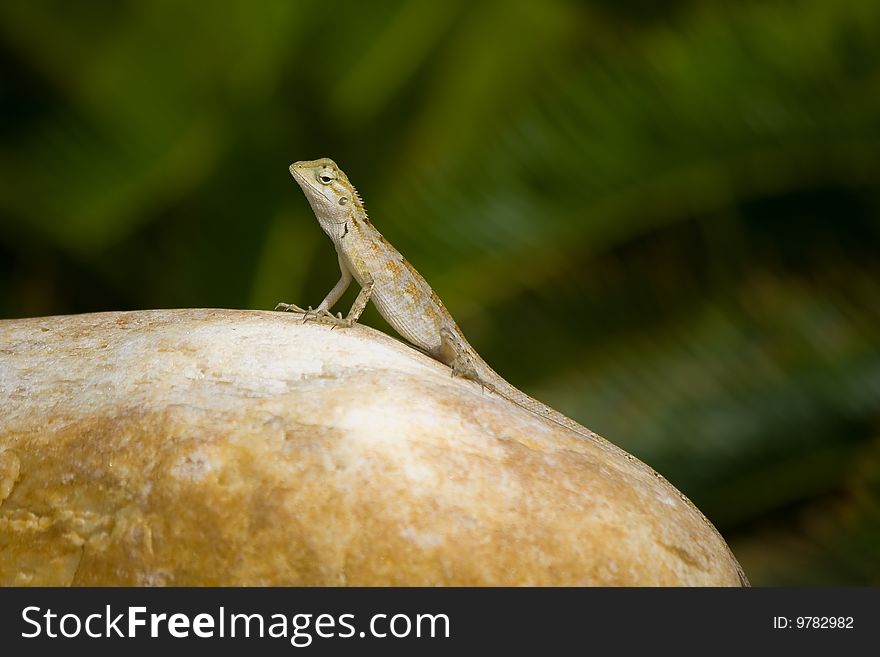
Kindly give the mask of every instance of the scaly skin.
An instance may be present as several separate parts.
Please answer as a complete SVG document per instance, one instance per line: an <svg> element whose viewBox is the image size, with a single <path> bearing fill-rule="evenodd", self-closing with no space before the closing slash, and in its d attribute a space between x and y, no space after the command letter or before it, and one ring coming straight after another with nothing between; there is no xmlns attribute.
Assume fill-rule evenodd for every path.
<svg viewBox="0 0 880 657"><path fill-rule="evenodd" d="M590 430L517 389L494 371L468 342L447 309L418 271L388 242L370 222L360 197L346 176L331 159L296 162L290 166L290 172L303 190L322 228L332 240L338 255L341 278L316 309L302 309L292 304L279 303L275 308L300 312L319 321L350 326L358 320L368 301L372 300L383 317L405 339L432 357L452 368L453 374L467 378L534 414L622 452ZM362 288L346 318L332 315L329 311L349 286L353 277Z"/></svg>

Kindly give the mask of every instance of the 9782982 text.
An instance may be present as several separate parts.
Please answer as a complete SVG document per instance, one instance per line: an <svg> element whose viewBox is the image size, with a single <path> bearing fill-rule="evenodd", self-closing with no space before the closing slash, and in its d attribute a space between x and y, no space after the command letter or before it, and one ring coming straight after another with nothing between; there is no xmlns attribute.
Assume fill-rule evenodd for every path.
<svg viewBox="0 0 880 657"><path fill-rule="evenodd" d="M818 630L825 629L854 629L854 618L851 616L799 616L795 617L777 616L773 616L773 629L814 629Z"/></svg>

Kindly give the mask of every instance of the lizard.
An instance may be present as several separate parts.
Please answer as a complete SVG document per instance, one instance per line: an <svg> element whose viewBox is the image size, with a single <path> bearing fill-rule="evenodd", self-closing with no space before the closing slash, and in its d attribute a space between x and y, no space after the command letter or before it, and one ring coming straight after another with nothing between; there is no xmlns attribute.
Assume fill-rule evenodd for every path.
<svg viewBox="0 0 880 657"><path fill-rule="evenodd" d="M372 300L383 318L403 337L416 348L451 368L452 375L468 379L538 417L569 430L624 458L674 490L678 497L715 531L714 526L685 495L671 486L664 477L626 451L568 417L519 390L492 369L469 343L448 310L423 277L382 235L372 224L360 196L345 174L330 158L295 162L288 169L302 189L321 227L333 243L337 253L341 277L316 309L303 309L293 304L279 303L274 309L302 313L304 318L350 328L359 319L368 302ZM346 317L329 311L349 287L354 278L361 288ZM740 580L747 586L748 581L740 568Z"/></svg>
<svg viewBox="0 0 880 657"><path fill-rule="evenodd" d="M451 368L453 375L469 379L533 414L573 431L581 436L613 446L592 431L516 388L493 370L469 343L448 310L423 277L383 236L370 221L362 199L343 171L329 157L310 161L299 161L290 165L289 171L303 191L323 231L330 237L337 253L341 277L315 310L281 302L274 310L292 311L321 322L350 327L357 322L370 299L383 317L407 341L431 357ZM330 311L350 285L354 278L361 288L346 317Z"/></svg>

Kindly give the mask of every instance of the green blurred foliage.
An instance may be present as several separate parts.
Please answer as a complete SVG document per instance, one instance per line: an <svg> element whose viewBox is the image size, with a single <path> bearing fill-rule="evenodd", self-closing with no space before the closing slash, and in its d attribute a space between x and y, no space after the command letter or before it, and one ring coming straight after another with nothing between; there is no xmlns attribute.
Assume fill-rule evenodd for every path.
<svg viewBox="0 0 880 657"><path fill-rule="evenodd" d="M509 380L616 442L665 474L717 524L755 584L880 584L880 5L874 0L630 2L412 0L389 2L116 2L107 4L6 0L0 14L0 316L11 317L117 309L208 306L270 308L279 300L315 305L337 279L336 258L286 168L292 160L332 156L357 184L378 227L431 282L485 358ZM374 310L364 320L388 331Z"/></svg>

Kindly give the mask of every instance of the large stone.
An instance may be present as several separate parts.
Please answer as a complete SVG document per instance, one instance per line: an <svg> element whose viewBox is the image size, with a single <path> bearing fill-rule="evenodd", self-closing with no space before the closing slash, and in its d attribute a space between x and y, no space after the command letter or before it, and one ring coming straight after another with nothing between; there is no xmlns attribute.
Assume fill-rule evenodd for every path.
<svg viewBox="0 0 880 657"><path fill-rule="evenodd" d="M451 370L388 336L365 327L334 329L282 313L226 310L169 310L110 313L2 321L0 330L0 585L745 585L739 565L716 530L688 500L652 470L602 439L589 440L542 420L469 381L450 377Z"/></svg>

